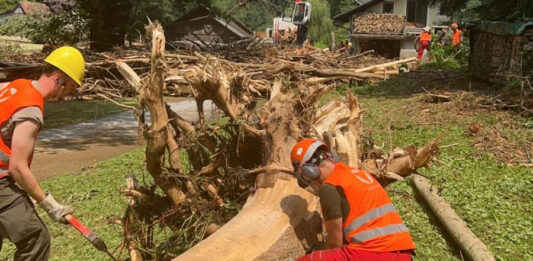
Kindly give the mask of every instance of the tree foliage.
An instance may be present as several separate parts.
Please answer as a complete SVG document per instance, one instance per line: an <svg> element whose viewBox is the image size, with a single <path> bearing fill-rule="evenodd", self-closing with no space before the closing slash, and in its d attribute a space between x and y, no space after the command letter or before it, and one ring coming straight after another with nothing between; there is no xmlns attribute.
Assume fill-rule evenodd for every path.
<svg viewBox="0 0 533 261"><path fill-rule="evenodd" d="M330 17L330 8L328 2L324 0L312 0L308 1L312 4L311 21L309 27L309 31L308 36L309 40L313 43L319 43L318 45L321 47L329 46L331 42L331 33L334 29L332 21Z"/></svg>
<svg viewBox="0 0 533 261"><path fill-rule="evenodd" d="M508 0L504 1L500 0L429 0L429 4L436 4L440 6L440 11L444 14L451 17L459 22L468 24L475 23L482 20L507 21L513 22L516 21L530 21L533 17L533 1L529 0Z"/></svg>
<svg viewBox="0 0 533 261"><path fill-rule="evenodd" d="M202 4L210 7L211 0L154 0L150 1L140 0L117 0L113 1L103 0L77 0L80 8L89 18L91 49L96 50L108 50L115 46L122 46L124 42L126 34L132 35L144 31L144 26L147 22L147 18L154 20L158 20L165 26L167 26L184 14L195 5Z"/></svg>
<svg viewBox="0 0 533 261"><path fill-rule="evenodd" d="M0 13L8 11L13 10L13 9L19 1L20 0L0 0Z"/></svg>
<svg viewBox="0 0 533 261"><path fill-rule="evenodd" d="M271 26L272 28L273 18L277 16L289 16L292 11L293 4L292 0L250 0L245 4L232 13L230 15L240 21L252 30L255 31L262 31ZM240 2L239 0L212 0L212 7L217 10L220 14L224 15L229 10L230 10Z"/></svg>
<svg viewBox="0 0 533 261"><path fill-rule="evenodd" d="M341 13L349 10L355 7L357 3L353 0L328 0L328 2L330 6L330 13L331 17L333 17Z"/></svg>
<svg viewBox="0 0 533 261"><path fill-rule="evenodd" d="M0 25L0 34L4 35L25 37L36 43L67 44L74 44L87 38L86 32L87 24L87 19L81 15L77 9L69 8L60 13L48 14L38 14L19 16L11 16L3 19Z"/></svg>

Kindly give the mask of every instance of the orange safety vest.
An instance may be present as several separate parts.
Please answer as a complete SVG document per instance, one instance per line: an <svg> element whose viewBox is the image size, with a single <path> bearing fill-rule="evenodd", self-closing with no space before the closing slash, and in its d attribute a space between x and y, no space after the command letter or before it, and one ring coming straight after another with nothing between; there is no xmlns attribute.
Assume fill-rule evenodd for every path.
<svg viewBox="0 0 533 261"><path fill-rule="evenodd" d="M20 79L13 81L0 91L0 126L10 119L14 113L23 108L33 106L39 107L42 113L44 111L43 106L43 95L37 90L36 90L32 84L32 80L24 79ZM11 148L6 145L0 134L0 178L3 178L9 175L9 159L11 155ZM32 159L30 156L29 165Z"/></svg>
<svg viewBox="0 0 533 261"><path fill-rule="evenodd" d="M453 35L452 38L452 46L454 46L460 43L461 41L461 33L462 31L458 29L457 29Z"/></svg>
<svg viewBox="0 0 533 261"><path fill-rule="evenodd" d="M426 32L422 32L419 37L420 37L420 41L431 41L431 34Z"/></svg>
<svg viewBox="0 0 533 261"><path fill-rule="evenodd" d="M347 166L342 163L337 163L333 171L330 175L324 182L337 187L339 186L343 189L350 207L349 213L346 219L343 223L344 236L351 249L378 252L386 252L415 249L414 243L407 228L400 217L391 200L384 189L375 178L362 170L355 169Z"/></svg>

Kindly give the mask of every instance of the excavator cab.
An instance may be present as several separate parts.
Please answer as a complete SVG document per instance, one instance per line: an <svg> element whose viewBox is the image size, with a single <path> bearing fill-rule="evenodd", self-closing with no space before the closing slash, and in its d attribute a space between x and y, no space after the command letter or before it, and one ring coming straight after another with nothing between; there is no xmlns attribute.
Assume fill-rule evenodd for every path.
<svg viewBox="0 0 533 261"><path fill-rule="evenodd" d="M306 25L310 22L311 14L311 4L306 2L304 2L296 1L294 7L292 17L293 24L300 26L301 25Z"/></svg>

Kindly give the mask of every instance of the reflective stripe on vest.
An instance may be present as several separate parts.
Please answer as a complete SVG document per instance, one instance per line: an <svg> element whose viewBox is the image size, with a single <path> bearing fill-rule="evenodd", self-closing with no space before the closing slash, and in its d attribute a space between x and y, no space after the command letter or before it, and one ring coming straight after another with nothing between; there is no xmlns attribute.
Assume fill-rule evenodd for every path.
<svg viewBox="0 0 533 261"><path fill-rule="evenodd" d="M5 153L1 150L0 151L0 161L7 163L9 163L9 161L10 157Z"/></svg>
<svg viewBox="0 0 533 261"><path fill-rule="evenodd" d="M361 232L351 237L351 242L360 244L371 239L381 236L398 233L402 232L406 232L408 231L407 227L403 224L392 224L394 225L390 225L383 227L377 228Z"/></svg>
<svg viewBox="0 0 533 261"><path fill-rule="evenodd" d="M397 212L396 209L392 203L391 203L375 208L367 212L361 216L360 216L352 221L344 230L345 235L347 235L352 232L359 228L370 221L383 216L389 213L393 212Z"/></svg>
<svg viewBox="0 0 533 261"><path fill-rule="evenodd" d="M337 187L341 187L346 196L350 209L348 215L343 221L343 231L344 239L349 242L348 246L352 249L359 250L381 252L386 252L411 249L416 248L407 228L403 222L397 210L384 189L373 176L362 170L352 168L341 163L337 163L332 173L323 182Z"/></svg>

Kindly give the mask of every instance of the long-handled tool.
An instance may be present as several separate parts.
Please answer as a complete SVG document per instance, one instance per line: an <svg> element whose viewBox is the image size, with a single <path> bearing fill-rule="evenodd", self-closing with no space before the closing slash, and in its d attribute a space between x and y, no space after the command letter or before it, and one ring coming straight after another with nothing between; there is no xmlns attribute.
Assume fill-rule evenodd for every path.
<svg viewBox="0 0 533 261"><path fill-rule="evenodd" d="M112 259L116 261L117 260L109 251L104 241L101 239L93 232L88 228L84 226L81 222L71 215L66 215L65 218L68 222L86 238L94 247L100 251L104 252L109 255Z"/></svg>

